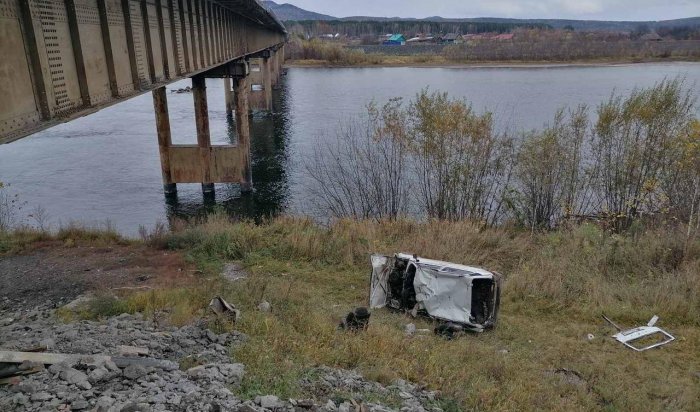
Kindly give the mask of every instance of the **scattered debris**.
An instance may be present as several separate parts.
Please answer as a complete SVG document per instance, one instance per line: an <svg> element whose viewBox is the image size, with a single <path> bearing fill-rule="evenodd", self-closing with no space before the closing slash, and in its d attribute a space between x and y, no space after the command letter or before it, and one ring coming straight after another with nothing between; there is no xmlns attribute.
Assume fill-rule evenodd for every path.
<svg viewBox="0 0 700 412"><path fill-rule="evenodd" d="M589 333L586 337L588 341L591 341L595 339L595 336L593 334Z"/></svg>
<svg viewBox="0 0 700 412"><path fill-rule="evenodd" d="M257 306L257 309L262 312L270 312L271 310L271 304L268 302L264 300Z"/></svg>
<svg viewBox="0 0 700 412"><path fill-rule="evenodd" d="M453 322L447 322L439 324L434 330L434 333L447 339L453 339L457 335L464 331L464 326L460 325Z"/></svg>
<svg viewBox="0 0 700 412"><path fill-rule="evenodd" d="M240 318L240 311L220 297L217 296L210 301L209 308L217 315L230 317L235 324Z"/></svg>
<svg viewBox="0 0 700 412"><path fill-rule="evenodd" d="M634 350L640 352L667 344L676 338L664 330L655 326L659 318L656 314L651 318L647 325L627 330L623 330L616 324L606 316L602 315L603 318L619 331L618 333L613 336L617 341Z"/></svg>
<svg viewBox="0 0 700 412"><path fill-rule="evenodd" d="M438 326L436 332L454 334L457 325L472 331L480 332L495 326L500 303L501 275L479 268L440 261L419 258L419 256L399 253L392 257L377 255L371 255L372 269L370 292L370 308L381 308L385 306L410 313L414 316L424 315L449 323Z"/></svg>
<svg viewBox="0 0 700 412"><path fill-rule="evenodd" d="M354 331L367 330L369 323L370 313L367 308L363 307L359 307L354 310L346 315L346 316L340 324L339 328L347 330Z"/></svg>

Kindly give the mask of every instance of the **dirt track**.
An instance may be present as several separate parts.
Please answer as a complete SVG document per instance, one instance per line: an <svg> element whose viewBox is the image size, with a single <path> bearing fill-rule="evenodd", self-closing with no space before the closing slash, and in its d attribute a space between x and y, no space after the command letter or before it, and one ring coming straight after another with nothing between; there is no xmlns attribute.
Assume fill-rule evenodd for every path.
<svg viewBox="0 0 700 412"><path fill-rule="evenodd" d="M68 302L88 290L105 291L116 288L147 286L171 286L184 282L194 274L178 253L154 250L141 246L117 245L105 247L76 246L68 247L58 242L47 242L24 254L0 258L0 311L22 307L27 308L48 304L58 305Z"/></svg>

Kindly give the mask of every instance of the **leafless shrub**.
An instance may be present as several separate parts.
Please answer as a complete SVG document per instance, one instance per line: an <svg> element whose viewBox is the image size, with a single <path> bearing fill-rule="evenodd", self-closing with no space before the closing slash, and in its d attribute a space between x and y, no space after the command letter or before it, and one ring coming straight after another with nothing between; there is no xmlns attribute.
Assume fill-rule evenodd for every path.
<svg viewBox="0 0 700 412"><path fill-rule="evenodd" d="M306 169L313 183L309 189L316 206L335 217L372 218L381 219L386 218L393 219L408 212L408 203L409 183L406 169L407 153L404 140L406 119L399 99L394 99L379 109L373 103L368 106L367 116L363 119L345 124L334 139L319 142L314 151L313 159L306 165Z"/></svg>

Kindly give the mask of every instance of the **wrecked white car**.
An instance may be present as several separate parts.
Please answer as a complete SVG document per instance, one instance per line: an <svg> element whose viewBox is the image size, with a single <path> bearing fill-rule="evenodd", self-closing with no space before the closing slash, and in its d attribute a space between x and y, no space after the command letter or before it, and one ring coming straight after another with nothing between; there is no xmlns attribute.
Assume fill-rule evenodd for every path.
<svg viewBox="0 0 700 412"><path fill-rule="evenodd" d="M372 269L369 304L371 308L389 307L395 309L410 312L415 316L421 314L443 321L455 323L469 330L480 332L495 326L500 303L501 275L484 269L441 261L420 258L414 255L400 253L391 257L379 255L371 255Z"/></svg>

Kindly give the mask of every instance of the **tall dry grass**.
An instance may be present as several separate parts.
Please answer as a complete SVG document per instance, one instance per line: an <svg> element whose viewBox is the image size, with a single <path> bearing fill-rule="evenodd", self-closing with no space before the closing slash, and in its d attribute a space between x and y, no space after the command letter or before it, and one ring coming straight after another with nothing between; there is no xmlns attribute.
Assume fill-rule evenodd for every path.
<svg viewBox="0 0 700 412"><path fill-rule="evenodd" d="M698 406L692 371L700 368L697 346L700 311L700 242L686 247L683 231L637 228L626 235L615 235L589 224L539 234L508 227L488 228L468 222L365 221L341 220L323 227L307 219L279 218L260 225L229 222L225 216L215 215L201 225L186 227L160 238L160 246L181 250L207 273L216 274L224 261L237 260L243 262L250 276L233 284L204 276L193 288L161 290L132 295L127 301L131 309L153 314L165 308L177 324L202 315L211 296L220 295L243 310L243 320L235 327L249 336L247 343L233 351L234 360L247 364L247 375L239 394L246 397L272 393L285 397L314 397L300 383L316 365L357 369L369 378L388 384L399 377L442 391L440 406L466 410L593 410L605 406L613 410L672 409L692 410ZM369 252L392 253L400 250L428 257L482 266L505 274L503 305L496 331L448 341L430 335L407 339L402 326L413 321L420 328L431 328L430 322L382 310L374 311L368 332L352 335L336 330L337 321L352 307L366 304L369 272ZM637 356L605 336L613 332L599 317L604 312L626 327L645 323L654 313L661 316L663 326L675 333L679 340L661 350ZM562 368L577 370L585 383L573 386L554 371ZM270 314L256 311L257 304L264 299L273 304ZM589 332L597 337L591 342L584 338ZM663 382L658 381L658 371L664 371ZM663 399L652 395L660 391L665 394ZM346 394L358 398L372 394Z"/></svg>

